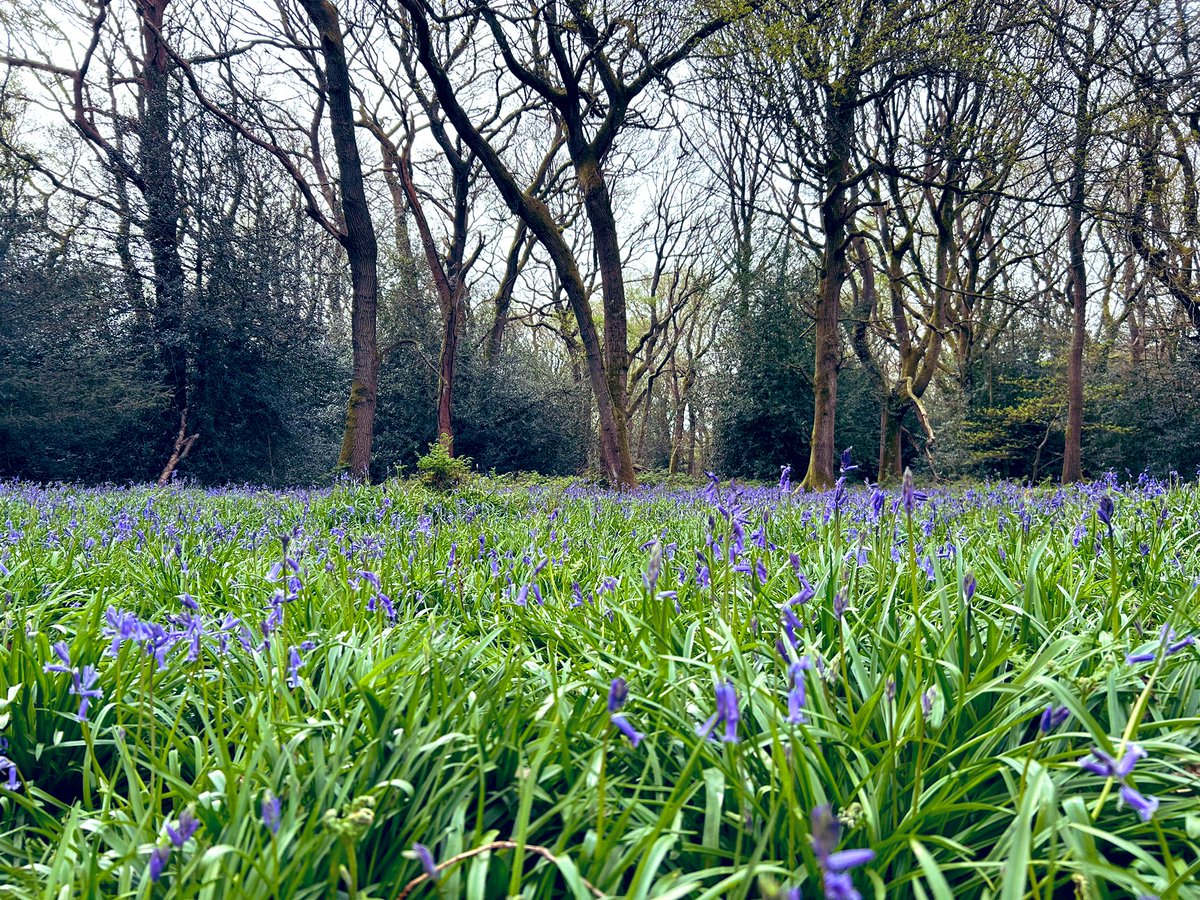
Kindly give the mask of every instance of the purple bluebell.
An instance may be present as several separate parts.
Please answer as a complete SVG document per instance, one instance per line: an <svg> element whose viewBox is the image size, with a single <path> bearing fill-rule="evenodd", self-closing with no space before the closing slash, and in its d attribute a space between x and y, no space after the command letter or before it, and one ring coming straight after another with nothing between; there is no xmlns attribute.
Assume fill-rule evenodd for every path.
<svg viewBox="0 0 1200 900"><path fill-rule="evenodd" d="M1070 713L1067 707L1063 706L1056 707L1052 704L1046 707L1041 717L1039 724L1039 729L1043 734L1047 734L1056 730L1069 718Z"/></svg>
<svg viewBox="0 0 1200 900"><path fill-rule="evenodd" d="M46 673L54 673L73 674L68 645L64 642L56 642L51 647L52 652L58 657L61 663L45 663L42 670Z"/></svg>
<svg viewBox="0 0 1200 900"><path fill-rule="evenodd" d="M800 587L800 590L787 601L787 605L802 605L815 596L816 592L803 573L797 573Z"/></svg>
<svg viewBox="0 0 1200 900"><path fill-rule="evenodd" d="M289 687L294 687L298 684L300 671L303 665L303 661L298 648L292 645L289 649L288 675L287 680Z"/></svg>
<svg viewBox="0 0 1200 900"><path fill-rule="evenodd" d="M426 846L420 843L413 843L413 850L419 861L425 874L429 880L437 882L439 875L438 869L431 852Z"/></svg>
<svg viewBox="0 0 1200 900"><path fill-rule="evenodd" d="M268 790L264 795L261 802L261 816L263 824L273 835L278 833L281 821L281 800Z"/></svg>
<svg viewBox="0 0 1200 900"><path fill-rule="evenodd" d="M915 485L911 469L906 467L903 474L900 499L901 504L907 515L911 516L916 506L916 492Z"/></svg>
<svg viewBox="0 0 1200 900"><path fill-rule="evenodd" d="M1115 510L1115 504L1111 496L1107 494L1100 499L1097 509L1097 517L1101 523L1105 525L1111 535L1113 531L1112 520Z"/></svg>
<svg viewBox="0 0 1200 900"><path fill-rule="evenodd" d="M850 869L859 867L873 861L876 855L873 850L866 848L861 848L834 852L826 858L826 868L836 872L844 872Z"/></svg>
<svg viewBox="0 0 1200 900"><path fill-rule="evenodd" d="M1151 651L1145 651L1126 655L1126 664L1137 664L1156 660L1156 653Z"/></svg>
<svg viewBox="0 0 1200 900"><path fill-rule="evenodd" d="M6 777L2 786L9 791L14 793L20 790L19 773L15 762L5 756L0 755L0 772ZM7 749L6 745L0 748L1 749Z"/></svg>
<svg viewBox="0 0 1200 900"><path fill-rule="evenodd" d="M1149 822L1158 808L1159 804L1158 798L1145 796L1127 784L1122 784L1119 791L1120 801L1134 810L1143 822Z"/></svg>
<svg viewBox="0 0 1200 900"><path fill-rule="evenodd" d="M185 808L180 815L177 827L167 824L166 831L172 844L176 849L181 849L200 827L200 822L190 808Z"/></svg>
<svg viewBox="0 0 1200 900"><path fill-rule="evenodd" d="M936 686L932 686L924 692L921 697L922 712L925 719L929 719L932 712L934 702L937 696L937 690Z"/></svg>
<svg viewBox="0 0 1200 900"><path fill-rule="evenodd" d="M662 562L662 548L659 542L655 541L652 547L646 570L643 575L643 581L647 591L652 594L661 574Z"/></svg>
<svg viewBox="0 0 1200 900"><path fill-rule="evenodd" d="M1145 797L1128 783L1128 779L1138 762L1146 757L1146 753L1139 745L1133 744L1126 749L1118 760L1099 748L1093 748L1091 752L1093 758L1081 760L1079 765L1088 771L1105 778L1121 782L1120 797L1122 803L1131 807L1143 821L1150 821L1160 802L1155 797Z"/></svg>
<svg viewBox="0 0 1200 900"><path fill-rule="evenodd" d="M822 872L822 886L825 900L862 900L861 895L853 886L849 870L867 864L875 858L874 850L867 849L852 849L841 851L835 850L841 838L841 824L834 816L828 805L815 808L811 815L811 840L814 852Z"/></svg>
<svg viewBox="0 0 1200 900"><path fill-rule="evenodd" d="M718 685L716 689L716 702L718 715L725 726L724 742L734 743L738 742L737 727L740 717L739 706L737 694L732 682L727 681L722 685Z"/></svg>
<svg viewBox="0 0 1200 900"><path fill-rule="evenodd" d="M791 465L785 465L781 467L781 473L779 481L779 490L781 494L786 494L790 490L791 482L790 478L791 470Z"/></svg>
<svg viewBox="0 0 1200 900"><path fill-rule="evenodd" d="M725 727L725 733L722 739L728 742L737 742L737 724L740 717L737 694L731 682L726 682L715 685L716 711L702 724L697 726L697 732L703 737L709 737L716 726L723 723Z"/></svg>
<svg viewBox="0 0 1200 900"><path fill-rule="evenodd" d="M149 875L152 882L158 882L161 878L170 856L171 847L168 845L155 847L151 854L149 862Z"/></svg>
<svg viewBox="0 0 1200 900"><path fill-rule="evenodd" d="M99 675L95 667L90 665L85 665L77 672L73 673L73 682L69 693L80 697L80 704L77 715L81 721L86 720L91 701L103 698L103 691L95 687Z"/></svg>
<svg viewBox="0 0 1200 900"><path fill-rule="evenodd" d="M976 591L977 585L976 579L973 572L968 571L964 577L963 582L963 594L964 598L967 603L971 602Z"/></svg>
<svg viewBox="0 0 1200 900"><path fill-rule="evenodd" d="M628 694L628 689L626 681L622 677L617 677L612 680L608 697L607 705L609 713L615 713L619 711L626 701Z"/></svg>
<svg viewBox="0 0 1200 900"><path fill-rule="evenodd" d="M1165 655L1170 656L1175 654L1186 648L1194 645L1196 640L1194 635L1188 635L1182 639L1168 644L1165 649Z"/></svg>
<svg viewBox="0 0 1200 900"><path fill-rule="evenodd" d="M614 714L610 716L611 724L627 737L633 748L636 748L643 739L644 735L633 728L624 715L618 714Z"/></svg>
<svg viewBox="0 0 1200 900"><path fill-rule="evenodd" d="M1117 778L1127 778L1132 772L1138 762L1142 759L1146 758L1147 754L1145 750L1136 744L1132 744L1125 751L1117 762L1114 771Z"/></svg>
<svg viewBox="0 0 1200 900"><path fill-rule="evenodd" d="M788 696L788 710L787 721L791 724L804 724L807 720L804 710L806 702L806 692L805 671L812 666L809 657L805 656L789 667L789 674L790 684Z"/></svg>
<svg viewBox="0 0 1200 900"><path fill-rule="evenodd" d="M857 470L858 466L852 464L852 458L851 453L852 447L847 447L842 451L840 459L840 472L844 475Z"/></svg>
<svg viewBox="0 0 1200 900"><path fill-rule="evenodd" d="M845 612L848 607L849 603L847 592L845 588L841 588L835 596L833 603L833 611L835 616L839 621L843 619Z"/></svg>

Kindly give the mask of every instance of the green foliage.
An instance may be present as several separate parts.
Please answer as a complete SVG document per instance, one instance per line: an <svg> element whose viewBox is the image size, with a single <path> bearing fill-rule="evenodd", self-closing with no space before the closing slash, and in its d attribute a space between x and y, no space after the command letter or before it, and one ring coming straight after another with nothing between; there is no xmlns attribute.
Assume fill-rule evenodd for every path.
<svg viewBox="0 0 1200 900"><path fill-rule="evenodd" d="M450 491L463 485L471 478L472 460L468 457L452 455L448 441L443 438L430 444L428 452L417 459L418 478L423 484L437 491Z"/></svg>
<svg viewBox="0 0 1200 900"><path fill-rule="evenodd" d="M806 469L811 442L813 399L811 384L814 351L810 333L811 321L803 306L817 286L813 271L804 268L790 274L779 274L777 283L760 285L750 292L744 309L737 310L721 364L730 371L716 400L713 469L727 475L768 480L777 478L781 465L790 465L797 482ZM842 446L855 446L855 460L865 477L875 471L879 438L879 406L863 372L850 361L840 370L837 433Z"/></svg>
<svg viewBox="0 0 1200 900"><path fill-rule="evenodd" d="M868 494L828 518L827 497L780 499L773 489L735 498L723 484L721 503L740 507L749 561L764 563L765 580L728 562L734 524L696 493L659 489L622 497L559 484L517 488L502 480L458 494L348 486L308 493L165 490L90 491L11 484L0 489L1 553L0 727L20 776L17 793L0 786L0 897L396 897L423 869L407 848L420 841L440 864L470 852L410 897L587 896L585 880L610 897L756 897L759 883L821 895L820 872L811 851L809 810L828 802L844 823L843 848L874 848L877 859L852 874L866 896L984 898L1157 896L1195 900L1200 804L1196 789L1200 656L1192 646L1165 657L1159 629L1196 632L1199 494L1194 484L1117 491L1112 538L1094 517L1097 493L1000 488L936 495L914 515L921 567L908 557L909 522L888 503L872 522ZM801 608L796 653L810 657L803 722L788 718L789 673L776 648L780 609L798 589L791 553L817 593ZM1162 803L1148 823L1118 801L1116 788L1078 766L1094 745L1110 752L1135 741L1149 753L1132 774L1137 789ZM174 632L192 620L180 597L194 598L201 637L194 656L184 635L158 664L152 636L112 642L120 613ZM714 711L713 684L729 680L740 698L739 743L705 739L697 730ZM82 722L71 675L44 670L63 641L74 667L95 666L101 693ZM147 860L188 810L200 823L152 885ZM629 682L623 715L645 738L635 749L612 725L605 701L613 677ZM673 597L644 590L642 576L657 551ZM282 620L264 645L259 624L283 589ZM1070 712L1060 729L1042 734L1037 723L1049 703ZM534 583L544 602L516 603L517 587ZM699 549L712 578L707 586L690 576ZM277 831L261 815L271 798L280 799ZM968 570L979 580L969 601L960 587ZM1125 654L1149 651L1156 660L1130 664ZM832 611L838 591L849 601L843 618Z"/></svg>

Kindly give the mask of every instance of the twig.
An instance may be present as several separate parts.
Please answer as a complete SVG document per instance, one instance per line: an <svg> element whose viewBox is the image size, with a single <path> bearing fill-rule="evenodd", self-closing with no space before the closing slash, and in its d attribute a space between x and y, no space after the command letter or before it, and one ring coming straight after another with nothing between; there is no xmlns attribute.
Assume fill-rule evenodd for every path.
<svg viewBox="0 0 1200 900"><path fill-rule="evenodd" d="M460 853L445 860L436 865L435 871L439 873L465 860L493 850L504 849L521 849L522 845L512 841L496 841ZM405 900L416 887L430 879L429 873L424 873L407 883L395 900ZM549 849L542 846L525 844L523 849L536 854L557 866L558 860ZM606 898L606 894L581 876L580 881L596 898Z"/></svg>

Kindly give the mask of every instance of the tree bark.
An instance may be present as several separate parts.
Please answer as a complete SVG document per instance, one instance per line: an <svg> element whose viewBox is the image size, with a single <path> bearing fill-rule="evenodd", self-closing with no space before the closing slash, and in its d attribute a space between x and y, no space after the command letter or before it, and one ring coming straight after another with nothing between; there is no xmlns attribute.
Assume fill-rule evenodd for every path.
<svg viewBox="0 0 1200 900"><path fill-rule="evenodd" d="M585 354L588 376L597 409L602 467L611 484L621 487L636 486L629 448L627 423L624 419L624 382L614 391L605 364L606 350L602 348L584 282L573 254L551 212L542 200L521 189L495 150L472 124L469 116L459 102L445 70L434 57L432 37L425 11L419 3L402 0L402 5L410 14L420 63L428 75L447 118L464 142L476 155L491 177L505 203L525 221L530 230L547 251L574 313ZM588 204L589 214L597 198L591 185L594 199ZM608 252L598 245L597 253Z"/></svg>
<svg viewBox="0 0 1200 900"><path fill-rule="evenodd" d="M164 19L170 0L139 0L137 6L143 44L143 62L140 85L142 111L137 124L139 188L147 205L143 233L150 250L153 272L154 303L152 320L161 364L171 399L163 436L166 441L188 406L188 363L187 326L184 305L184 273L179 251L179 201L174 169L174 154L171 135L170 56L163 42Z"/></svg>
<svg viewBox="0 0 1200 900"><path fill-rule="evenodd" d="M1082 436L1084 393L1083 359L1086 334L1086 314L1087 292L1083 221L1086 197L1086 163L1091 134L1089 103L1090 83L1081 76L1077 87L1075 133L1072 152L1067 215L1068 270L1067 293L1071 308L1071 337L1068 364L1068 410L1061 481L1064 485L1082 480Z"/></svg>
<svg viewBox="0 0 1200 900"><path fill-rule="evenodd" d="M377 398L380 359L377 336L378 272L378 244L365 192L361 160L356 141L354 113L348 66L337 10L330 0L301 0L301 4L320 36L321 50L325 63L330 125L339 172L340 199L344 228L340 240L346 252L351 272L352 291L351 322L352 380L338 464L356 481L368 482Z"/></svg>
<svg viewBox="0 0 1200 900"><path fill-rule="evenodd" d="M615 471L614 482L620 486L636 486L636 479L629 437L627 388L629 375L629 362L626 299L619 239L607 183L598 161L585 156L576 163L576 172L592 234L594 250L601 278L604 338L604 362L607 390L611 402L615 444L605 448L610 471Z"/></svg>
<svg viewBox="0 0 1200 900"><path fill-rule="evenodd" d="M849 179L856 101L856 88L830 90L826 103L826 129L828 148L823 177L826 192L820 210L824 242L814 327L815 357L813 382L814 398L814 416L808 468L802 484L805 489L824 489L833 486L836 451L835 425L841 349L838 330L841 292L847 276L847 253L848 227L851 217Z"/></svg>

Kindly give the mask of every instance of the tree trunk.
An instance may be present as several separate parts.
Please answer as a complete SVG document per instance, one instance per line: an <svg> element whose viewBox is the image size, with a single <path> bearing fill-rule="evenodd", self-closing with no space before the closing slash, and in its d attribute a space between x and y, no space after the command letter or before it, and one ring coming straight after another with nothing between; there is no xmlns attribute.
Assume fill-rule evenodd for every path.
<svg viewBox="0 0 1200 900"><path fill-rule="evenodd" d="M301 0L302 5L320 35L321 49L325 64L330 125L339 172L340 200L345 230L341 240L349 261L352 283L351 336L353 374L338 465L357 481L368 482L376 407L380 361L377 336L378 266L377 239L365 193L361 160L356 142L354 109L348 67L337 10L330 0Z"/></svg>
<svg viewBox="0 0 1200 900"><path fill-rule="evenodd" d="M493 298L494 315L484 347L484 360L490 364L501 356L503 337L508 321L514 289L518 275L528 254L528 227L522 219L518 224L506 261L504 272Z"/></svg>
<svg viewBox="0 0 1200 900"><path fill-rule="evenodd" d="M628 350L625 342L624 291L620 276L620 253L607 189L596 165L575 169L590 220L594 215L601 226L593 236L604 284L606 348L601 346L587 292L575 258L546 202L523 190L496 151L478 131L460 102L444 68L434 59L433 40L426 11L419 3L402 0L402 5L409 12L419 61L428 75L447 118L465 144L475 153L510 210L519 215L548 253L571 306L585 354L588 378L596 405L599 426L602 463L607 479L616 486L634 486L636 482L629 447L625 397L628 372ZM606 372L606 359L616 364L618 372ZM621 317L609 322L610 312Z"/></svg>
<svg viewBox="0 0 1200 900"><path fill-rule="evenodd" d="M882 484L893 484L900 481L903 473L902 444L903 419L908 409L908 404L901 401L893 393L886 396L881 404L881 430L878 481Z"/></svg>
<svg viewBox="0 0 1200 900"><path fill-rule="evenodd" d="M585 159L576 164L576 174L592 233L594 249L601 277L604 338L604 374L611 406L611 433L606 437L604 450L612 481L619 487L636 487L636 478L630 445L627 396L629 365L626 300L619 240L608 187L598 161Z"/></svg>
<svg viewBox="0 0 1200 900"><path fill-rule="evenodd" d="M820 209L824 243L814 326L815 358L813 382L814 398L814 415L809 462L803 485L807 489L824 489L833 485L836 450L835 426L840 358L839 324L841 292L847 275L847 252L848 226L851 216L848 182L853 135L855 103L853 93L843 97L839 91L831 94L826 104L828 151L823 179L826 193Z"/></svg>
<svg viewBox="0 0 1200 900"><path fill-rule="evenodd" d="M455 373L458 354L458 347L462 326L462 318L463 305L460 291L456 291L443 320L443 333L439 367L437 408L438 414L438 439L445 444L450 455L454 454L454 430L452 412Z"/></svg>
<svg viewBox="0 0 1200 900"><path fill-rule="evenodd" d="M141 75L142 114L138 126L138 165L146 211L143 232L150 251L154 275L154 312L152 318L161 362L172 400L163 434L164 442L168 447L177 423L188 407L188 364L187 325L184 312L184 275L179 250L179 207L171 136L170 57L162 38L166 10L171 0L139 0L138 11L142 26L144 65Z"/></svg>
<svg viewBox="0 0 1200 900"><path fill-rule="evenodd" d="M1069 193L1067 236L1069 257L1067 291L1071 307L1071 338L1068 365L1068 412L1061 480L1064 485L1082 480L1081 450L1084 396L1083 358L1086 335L1086 315L1087 293L1083 221L1086 192L1086 163L1091 134L1089 107L1089 82L1081 77L1077 89L1075 132Z"/></svg>

